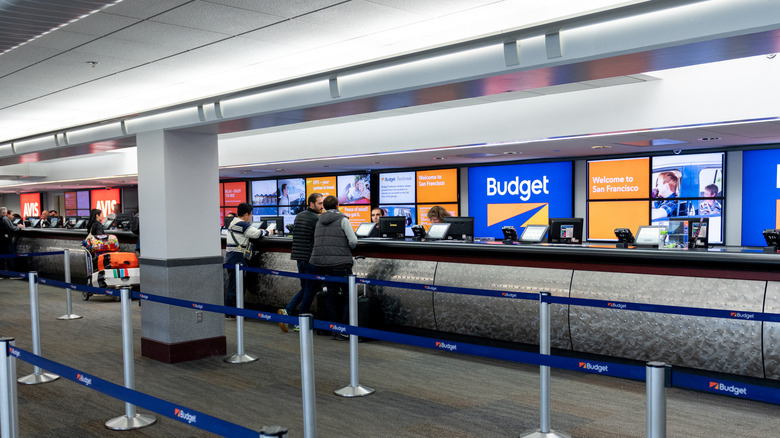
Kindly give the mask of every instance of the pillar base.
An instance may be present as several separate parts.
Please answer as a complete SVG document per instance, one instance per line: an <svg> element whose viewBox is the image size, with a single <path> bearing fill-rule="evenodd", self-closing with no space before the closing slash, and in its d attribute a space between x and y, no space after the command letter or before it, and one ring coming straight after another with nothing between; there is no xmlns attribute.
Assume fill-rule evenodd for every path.
<svg viewBox="0 0 780 438"><path fill-rule="evenodd" d="M178 343L170 344L151 339L145 338L141 339L142 356L157 360L169 364L201 359L216 356L223 356L227 354L226 337L224 336L202 339Z"/></svg>
<svg viewBox="0 0 780 438"><path fill-rule="evenodd" d="M531 430L527 431L520 435L521 438L571 438L571 436L565 433L552 430L548 432L542 432L538 429L536 430Z"/></svg>

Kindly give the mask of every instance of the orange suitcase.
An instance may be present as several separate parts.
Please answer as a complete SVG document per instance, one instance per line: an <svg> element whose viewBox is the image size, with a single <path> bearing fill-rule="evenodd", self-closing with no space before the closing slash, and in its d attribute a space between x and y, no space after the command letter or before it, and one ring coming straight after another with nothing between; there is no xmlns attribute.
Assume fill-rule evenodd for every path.
<svg viewBox="0 0 780 438"><path fill-rule="evenodd" d="M120 269L127 268L136 268L139 266L136 254L131 252L110 252L101 254L98 257L98 270Z"/></svg>

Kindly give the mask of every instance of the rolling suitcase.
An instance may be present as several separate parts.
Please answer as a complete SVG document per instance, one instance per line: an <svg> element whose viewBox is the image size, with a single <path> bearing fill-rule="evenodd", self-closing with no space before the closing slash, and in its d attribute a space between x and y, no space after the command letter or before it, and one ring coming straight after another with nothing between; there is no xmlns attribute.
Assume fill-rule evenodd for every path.
<svg viewBox="0 0 780 438"><path fill-rule="evenodd" d="M126 286L129 287L140 285L140 268L126 268L124 269L118 269L100 270L92 274L92 286L102 288L118 288Z"/></svg>
<svg viewBox="0 0 780 438"><path fill-rule="evenodd" d="M111 252L100 254L97 259L98 270L102 270L124 268L138 268L138 260L136 254L131 252Z"/></svg>
<svg viewBox="0 0 780 438"><path fill-rule="evenodd" d="M380 328L382 320L379 301L376 296L367 294L367 285L363 283L358 283L358 290L357 306L358 314L358 326L368 328ZM356 256L355 259L357 263L358 271L355 275L360 278L366 278L367 274L365 266L365 256Z"/></svg>

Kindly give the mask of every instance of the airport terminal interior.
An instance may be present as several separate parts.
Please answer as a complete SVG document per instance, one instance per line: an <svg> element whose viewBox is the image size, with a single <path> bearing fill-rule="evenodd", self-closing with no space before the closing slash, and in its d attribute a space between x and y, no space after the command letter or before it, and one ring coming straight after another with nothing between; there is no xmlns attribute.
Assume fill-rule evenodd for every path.
<svg viewBox="0 0 780 438"><path fill-rule="evenodd" d="M0 335L13 337L21 349L32 350L29 285L12 273L22 271L80 286L116 287L129 281L135 292L223 306L227 217L248 202L255 227L276 227L276 235L254 242L259 254L245 280L244 306L272 319L300 288L290 256L294 222L312 192L335 196L358 236L354 273L374 283L364 287L373 304L369 327L396 333L538 352L541 320L537 301L517 296L549 292L553 300L550 339L554 355L637 365L656 360L703 377L763 387L772 395L741 397L711 388L668 387L668 436L773 436L780 425L780 273L780 86L780 1L776 0L456 0L71 0L25 0L0 3L0 205L19 215L11 253L58 254L17 258L0 281ZM314 336L318 437L516 436L539 427L539 367L381 340L360 342L361 380L377 393L348 400L332 393L349 379L349 342ZM305 436L298 332L283 333L275 322L245 319L245 337L225 315L137 300L131 305L138 390L251 429L280 424L293 436ZM42 356L121 385L122 353L120 303L110 297L73 292L73 308L83 319L61 321L64 289L40 284ZM552 368L552 428L577 437L645 437L645 382ZM23 437L113 436L104 421L122 413L124 403L64 379L48 384L18 386L19 433ZM82 244L92 209L102 210L112 250L137 254L137 265L106 283L108 272ZM127 436L212 436L209 432L158 414L158 423ZM259 361L237 365L223 362L241 336ZM437 206L446 214L440 225L430 218ZM385 217L373 226L371 213L378 208ZM19 360L19 376L33 367Z"/></svg>

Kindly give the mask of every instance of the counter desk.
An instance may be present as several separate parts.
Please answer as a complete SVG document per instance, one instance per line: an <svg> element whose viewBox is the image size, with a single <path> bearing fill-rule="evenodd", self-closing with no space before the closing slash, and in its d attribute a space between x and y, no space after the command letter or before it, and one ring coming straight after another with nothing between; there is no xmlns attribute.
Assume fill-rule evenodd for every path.
<svg viewBox="0 0 780 438"><path fill-rule="evenodd" d="M504 245L500 243L421 242L361 239L352 254L366 258L354 268L357 276L380 280L512 292L550 292L553 296L780 314L780 254L766 254L759 248L718 248L698 250L616 248L612 245L567 246L547 245ZM680 366L780 381L780 323L725 319L553 304L551 321L552 347L640 361L657 360ZM454 294L430 290L418 290L368 285L368 292L379 299L383 324L401 326L529 344L538 344L538 301ZM274 310L283 307L300 288L299 279L281 276L247 275L246 305ZM65 248L79 249L85 230L44 230L22 231L16 244L20 252L54 251ZM261 268L297 272L296 263L290 259L291 237L266 237L255 247L262 251ZM62 257L43 257L30 263L51 259L46 266L32 266L42 272L62 270ZM133 251L136 236L128 232L111 232L119 237L122 250ZM71 258L74 283L80 270L78 257Z"/></svg>

